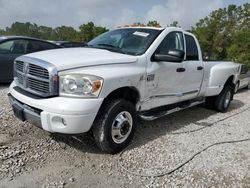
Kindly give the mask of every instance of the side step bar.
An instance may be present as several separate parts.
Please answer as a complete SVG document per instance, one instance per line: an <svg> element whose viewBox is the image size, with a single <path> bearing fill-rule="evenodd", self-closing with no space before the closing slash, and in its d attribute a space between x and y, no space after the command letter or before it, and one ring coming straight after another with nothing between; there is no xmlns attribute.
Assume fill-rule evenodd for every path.
<svg viewBox="0 0 250 188"><path fill-rule="evenodd" d="M196 101L189 104L191 105L187 105L182 107L178 107L165 111L160 112L155 114L155 115L148 116L140 114L139 115L142 119L146 121L150 121L160 118L169 114L171 114L175 112L180 111L185 109L190 108L194 106L196 106L205 102L205 98L204 100L198 101Z"/></svg>

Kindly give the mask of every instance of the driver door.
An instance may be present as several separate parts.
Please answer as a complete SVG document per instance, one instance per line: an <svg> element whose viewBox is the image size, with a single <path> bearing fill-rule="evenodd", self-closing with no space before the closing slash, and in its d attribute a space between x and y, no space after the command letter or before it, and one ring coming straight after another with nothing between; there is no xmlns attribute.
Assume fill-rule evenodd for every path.
<svg viewBox="0 0 250 188"><path fill-rule="evenodd" d="M164 61L158 62L154 61L154 58L152 57L148 65L147 69L146 90L147 88L148 99L142 106L142 110L148 110L156 107L163 106L179 102L181 97L183 85L185 77L186 64L182 62L176 63L178 62L168 62ZM184 38L182 32L170 32L165 38L156 50L155 54L167 55L169 51L175 49L184 51Z"/></svg>

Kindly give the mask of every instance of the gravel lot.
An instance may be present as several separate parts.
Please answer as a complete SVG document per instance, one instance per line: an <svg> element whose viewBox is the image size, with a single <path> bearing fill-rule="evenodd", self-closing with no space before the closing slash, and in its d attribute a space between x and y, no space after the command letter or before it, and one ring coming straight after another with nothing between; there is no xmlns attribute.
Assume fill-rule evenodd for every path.
<svg viewBox="0 0 250 188"><path fill-rule="evenodd" d="M146 175L151 175L168 171L178 166L187 160L197 152L214 143L223 141L240 140L250 138L250 127L249 123L250 109L250 91L242 90L236 95L228 113L222 114L200 107L196 107L179 112L151 122L140 121L134 141L122 155L109 155L101 153L96 147L91 137L87 134L74 137L50 134L27 123L23 123L15 119L9 105L7 97L8 85L0 85L0 187L106 187L221 187L250 187L250 141L234 143L227 143L213 146L196 156L188 163L171 174L160 177L143 177L130 174L121 166L130 171Z"/></svg>

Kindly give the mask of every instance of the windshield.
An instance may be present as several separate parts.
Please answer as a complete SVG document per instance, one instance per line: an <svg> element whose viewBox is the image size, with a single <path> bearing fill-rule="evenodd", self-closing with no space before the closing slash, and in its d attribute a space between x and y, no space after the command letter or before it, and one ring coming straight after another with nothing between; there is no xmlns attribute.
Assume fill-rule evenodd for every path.
<svg viewBox="0 0 250 188"><path fill-rule="evenodd" d="M89 42L88 45L89 47L100 48L109 50L114 51L119 53L123 53L133 55L140 55L144 53L161 32L161 30L150 29L142 28L129 28L127 29L119 29L108 32L101 35Z"/></svg>

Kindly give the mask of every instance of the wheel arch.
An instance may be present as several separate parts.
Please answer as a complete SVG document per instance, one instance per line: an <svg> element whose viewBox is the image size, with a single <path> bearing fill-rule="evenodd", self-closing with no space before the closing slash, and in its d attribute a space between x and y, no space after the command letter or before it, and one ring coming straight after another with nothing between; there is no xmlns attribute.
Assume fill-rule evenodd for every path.
<svg viewBox="0 0 250 188"><path fill-rule="evenodd" d="M234 88L239 81L237 81L235 80L235 76L233 75L231 75L226 81L224 85L224 87L228 85L232 86Z"/></svg>
<svg viewBox="0 0 250 188"><path fill-rule="evenodd" d="M124 87L118 88L109 93L105 98L103 103L104 103L111 100L120 99L124 99L129 101L133 104L136 105L137 103L140 99L140 94L137 88L136 88L132 86L128 86Z"/></svg>
<svg viewBox="0 0 250 188"><path fill-rule="evenodd" d="M237 80L236 82L235 77L234 75L231 75L227 80L225 83L223 88L225 88L227 86L231 86L232 90L235 91L235 88L237 84ZM233 100L233 94L231 97L231 100ZM223 92L223 91L224 90L220 91Z"/></svg>
<svg viewBox="0 0 250 188"><path fill-rule="evenodd" d="M136 87L130 86L125 86L116 89L110 92L104 99L101 105L97 114L101 114L100 113L105 105L107 105L109 102L110 101L118 99L123 99L129 101L136 107L136 104L139 102L140 98L140 93Z"/></svg>

